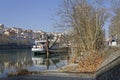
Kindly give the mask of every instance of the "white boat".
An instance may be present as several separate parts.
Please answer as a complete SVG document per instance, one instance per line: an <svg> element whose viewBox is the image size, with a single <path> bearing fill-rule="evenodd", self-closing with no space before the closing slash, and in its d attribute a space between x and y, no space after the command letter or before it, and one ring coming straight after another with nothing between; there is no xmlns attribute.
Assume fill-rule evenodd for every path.
<svg viewBox="0 0 120 80"><path fill-rule="evenodd" d="M35 41L35 44L32 49L33 54L32 59L34 65L37 65L44 64L46 60L45 61L46 57L47 49L47 45L46 45L48 40L42 40L38 41ZM51 41L51 45L48 45L48 48L49 54L64 53L66 51L64 50L59 49L59 45L53 43L57 42L55 41ZM54 58L51 60L60 60L55 58ZM49 42L50 42L50 41L49 40Z"/></svg>
<svg viewBox="0 0 120 80"><path fill-rule="evenodd" d="M46 40L41 40L39 41L35 41L35 44L32 49L33 52L39 52L44 53L46 49Z"/></svg>
<svg viewBox="0 0 120 80"><path fill-rule="evenodd" d="M32 59L34 65L39 65L44 63L44 58L40 56L46 54L46 40L38 40L40 41L35 41L35 46L34 44L32 50L33 54Z"/></svg>

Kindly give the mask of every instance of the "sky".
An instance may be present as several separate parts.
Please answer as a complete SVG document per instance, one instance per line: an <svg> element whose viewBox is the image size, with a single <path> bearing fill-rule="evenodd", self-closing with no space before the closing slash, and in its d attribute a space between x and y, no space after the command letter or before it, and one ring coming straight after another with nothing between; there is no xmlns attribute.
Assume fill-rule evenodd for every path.
<svg viewBox="0 0 120 80"><path fill-rule="evenodd" d="M3 24L7 27L14 27L26 29L38 30L42 30L48 32L53 32L55 31L54 26L55 22L54 18L56 18L56 13L60 5L60 0L0 0L0 24Z"/></svg>

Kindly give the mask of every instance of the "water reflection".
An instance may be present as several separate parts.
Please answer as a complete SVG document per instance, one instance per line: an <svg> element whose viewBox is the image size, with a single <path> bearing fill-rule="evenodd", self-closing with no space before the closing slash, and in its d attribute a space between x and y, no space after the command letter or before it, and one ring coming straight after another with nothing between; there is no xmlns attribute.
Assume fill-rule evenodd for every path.
<svg viewBox="0 0 120 80"><path fill-rule="evenodd" d="M4 69L19 69L30 66L32 65L32 61L31 57L32 53L31 55L31 50L27 49L21 49L23 50L15 49L10 49L8 50L0 50L0 69L1 73Z"/></svg>
<svg viewBox="0 0 120 80"><path fill-rule="evenodd" d="M45 53L43 54L42 54L39 52L33 52L32 60L34 65L35 66L39 66L40 67L44 65L45 67L46 65L46 69L55 69L60 67L66 65L66 61L65 63L66 59L67 54L65 53L56 53L52 54L54 53L49 54L49 58L47 60L47 57Z"/></svg>
<svg viewBox="0 0 120 80"><path fill-rule="evenodd" d="M39 68L33 67L35 66L34 63L37 63L32 60L34 55L33 54L30 49L9 49L7 50L0 50L0 73L5 71L7 68L7 70L14 69L18 69L27 68L29 70L33 70L31 71L38 70L46 70L47 68L48 67L50 68L48 69L55 69L62 66L66 65L66 62L63 60L66 60L67 53L66 55L65 53L61 54L63 53L59 54L60 53L56 54L51 54L49 57L49 62L50 62L49 66L47 66L46 67L46 62L45 62L46 60L46 55L39 55L39 57L43 58L43 62L45 63L42 64L38 64L39 66Z"/></svg>

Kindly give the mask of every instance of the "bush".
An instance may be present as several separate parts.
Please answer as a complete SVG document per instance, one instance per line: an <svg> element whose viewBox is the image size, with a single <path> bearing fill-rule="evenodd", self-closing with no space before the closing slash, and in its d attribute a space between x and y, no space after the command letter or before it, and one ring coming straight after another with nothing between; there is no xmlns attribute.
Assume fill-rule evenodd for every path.
<svg viewBox="0 0 120 80"><path fill-rule="evenodd" d="M28 75L29 73L30 72L26 69L22 69L17 71L17 75Z"/></svg>

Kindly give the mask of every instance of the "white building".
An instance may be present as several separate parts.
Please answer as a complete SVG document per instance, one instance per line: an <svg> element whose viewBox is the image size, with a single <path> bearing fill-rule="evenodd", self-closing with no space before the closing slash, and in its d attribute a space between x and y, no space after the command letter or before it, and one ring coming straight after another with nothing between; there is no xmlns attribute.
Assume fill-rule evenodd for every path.
<svg viewBox="0 0 120 80"><path fill-rule="evenodd" d="M107 42L109 46L117 46L118 45L118 41L116 37L115 39L112 38L108 39L105 41Z"/></svg>
<svg viewBox="0 0 120 80"><path fill-rule="evenodd" d="M40 31L34 31L33 34L33 38L39 40L47 38L46 37L46 33L42 31L38 30Z"/></svg>

